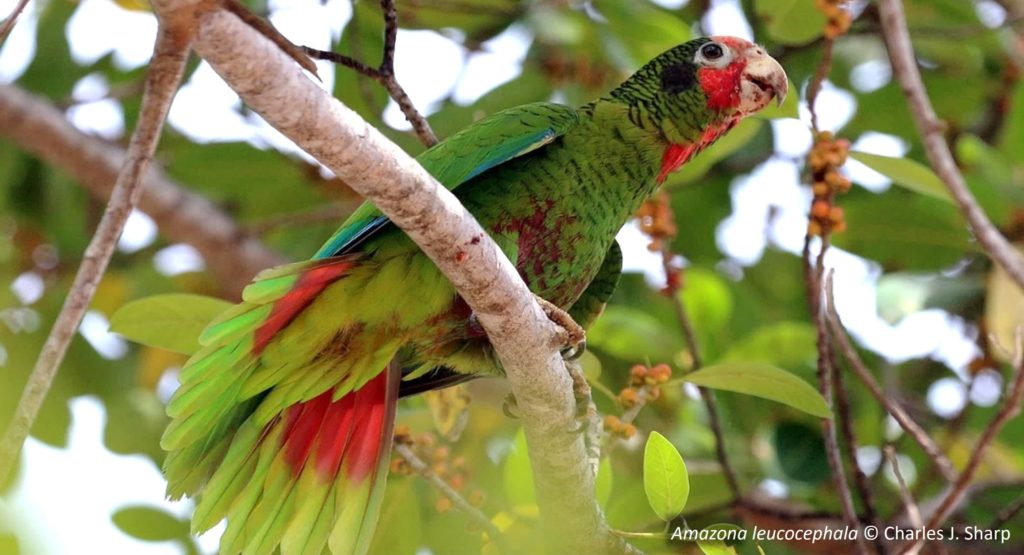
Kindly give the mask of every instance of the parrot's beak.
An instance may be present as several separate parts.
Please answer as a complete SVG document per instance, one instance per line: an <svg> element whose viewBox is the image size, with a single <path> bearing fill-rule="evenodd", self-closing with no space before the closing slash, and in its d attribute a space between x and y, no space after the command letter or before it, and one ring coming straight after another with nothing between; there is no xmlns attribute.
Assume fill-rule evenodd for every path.
<svg viewBox="0 0 1024 555"><path fill-rule="evenodd" d="M788 90L788 78L782 66L773 58L767 54L763 48L757 45L753 45L745 51L747 63L741 78L741 100L739 108L742 113L751 114L764 108L773 97L780 107L785 100Z"/></svg>

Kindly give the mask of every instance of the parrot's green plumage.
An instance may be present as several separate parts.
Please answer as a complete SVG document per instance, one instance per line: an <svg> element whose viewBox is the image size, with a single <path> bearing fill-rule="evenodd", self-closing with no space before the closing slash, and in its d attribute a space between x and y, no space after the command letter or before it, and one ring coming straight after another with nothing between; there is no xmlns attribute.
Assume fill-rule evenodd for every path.
<svg viewBox="0 0 1024 555"><path fill-rule="evenodd" d="M472 374L502 374L484 334L453 287L416 245L370 205L363 205L310 260L265 271L243 292L243 302L220 316L201 335L202 350L190 359L180 374L181 385L166 409L172 420L161 441L169 453L165 466L171 496L199 495L192 528L202 532L228 517L220 553L319 555L326 544L335 555L366 552L372 535L382 495L397 397L455 383ZM615 287L622 262L615 233L664 177L748 115L785 95L787 82L781 67L757 46L736 38L714 37L687 42L656 58L609 95L578 109L545 102L517 107L487 117L418 156L418 161L461 200L510 258L534 293L564 309L584 327L596 318ZM388 362L397 357L405 371Z"/></svg>

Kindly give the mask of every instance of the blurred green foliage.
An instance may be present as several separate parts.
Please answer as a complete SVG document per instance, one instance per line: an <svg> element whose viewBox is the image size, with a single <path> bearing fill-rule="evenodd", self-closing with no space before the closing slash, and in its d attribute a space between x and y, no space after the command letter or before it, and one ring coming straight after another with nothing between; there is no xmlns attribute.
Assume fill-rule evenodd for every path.
<svg viewBox="0 0 1024 555"><path fill-rule="evenodd" d="M796 117L798 100L821 59L823 18L810 0L743 0L742 9L757 38L785 66L793 85L788 103L747 122L667 182L680 230L671 247L688 261L682 298L690 312L706 364L771 364L813 384L817 354L799 257L770 243L758 260L747 267L729 259L715 235L723 220L735 212L729 186L776 153L771 119ZM852 95L857 111L838 133L853 142L869 131L894 135L908 147L904 157L881 160L862 154L854 156L899 184L880 193L857 187L841 200L849 230L835 237L834 244L872 262L880 273L879 311L892 322L924 308L944 309L978 332L1020 321L1013 289L994 303L988 292L1007 279L992 272L957 212L936 188L898 85L890 79L875 6L860 6L852 31L835 44L830 83ZM402 27L437 31L475 51L513 25L532 38L522 73L466 106L446 98L428 118L442 139L488 113L512 105L554 98L576 105L597 97L653 55L698 34L707 2L693 1L669 10L648 0L575 2L467 0L439 3L399 0ZM996 225L1015 241L1024 240L1024 82L1019 79L1021 27L986 28L968 0L909 0L906 7L926 84L971 188ZM103 206L67 176L0 139L0 338L0 428L5 427ZM167 172L233 215L244 225L352 197L342 182L323 178L304 161L244 143L199 144L180 135L169 129L157 155ZM134 346L125 358L106 359L77 335L32 434L38 440L57 447L67 445L70 397L94 394L107 407L106 447L117 453L141 453L159 462L163 455L156 443L164 425L156 384L184 358L154 346ZM729 453L745 492L769 478L784 486L786 501L823 511L838 511L816 418L790 408L737 393L719 393ZM502 383L484 379L470 387L474 397L468 424L457 442L440 441L448 454L440 462L462 458L465 495L480 491L480 507L523 551L536 548L532 478L519 425L501 415ZM615 394L628 384L632 365L668 363L679 377L693 363L669 300L635 274L625 275L608 309L591 331L588 370L601 413L621 414ZM445 509L436 491L416 476L391 477L373 553L410 555L426 548L439 555L490 552L483 535L458 512ZM715 461L714 443L702 403L676 385L645 407L635 422L642 434L657 429L686 456L691 491L683 514L697 528L731 518L722 507L730 495ZM75 84L85 75L100 74L112 87L139 84L143 69L120 70L108 55L85 67L71 60L65 29L77 4L64 0L37 3L36 55L15 84L65 107ZM974 405L951 424L928 409L924 392L953 371L930 357L895 364L864 351L889 393L963 460L995 409ZM161 239L137 252L116 254L91 308L107 317L131 300L169 292L219 296L221 287L206 271L168 277L153 269L153 255L167 244ZM660 531L662 525L644 498L642 441L631 439L615 449L602 465L601 485L611 526L626 530ZM939 494L943 485L912 441L890 432L883 409L851 379L847 380L859 442L876 448L890 441L919 470L914 492L922 499ZM385 90L343 68L336 69L333 94L413 154L424 148L412 134L384 126L381 115L388 100ZM178 540L188 554L197 552L184 521L151 506L128 506L111 515L111 525L144 541ZM375 2L359 1L334 48L374 64L383 50L381 17ZM261 239L292 260L305 258L328 236L336 221L273 227ZM1014 446L1024 441L1024 419L1009 423L980 477L1020 482L1024 461ZM984 491L956 519L983 525L1022 491L1018 484ZM416 434L429 434L434 427L424 400L404 401L398 419ZM892 480L873 469L869 477L882 515L894 514L901 506ZM41 277L43 296L25 305L7 285L28 271ZM982 335L979 367L1007 371ZM138 93L116 98L130 128L138 112ZM18 553L18 542L0 519L0 553ZM638 539L637 545L651 552L673 552L678 546ZM852 74L872 67L877 86L854 80ZM1007 524L1019 546L1024 533L1020 516ZM793 546L767 543L765 553L788 554ZM152 312L118 325L139 328Z"/></svg>

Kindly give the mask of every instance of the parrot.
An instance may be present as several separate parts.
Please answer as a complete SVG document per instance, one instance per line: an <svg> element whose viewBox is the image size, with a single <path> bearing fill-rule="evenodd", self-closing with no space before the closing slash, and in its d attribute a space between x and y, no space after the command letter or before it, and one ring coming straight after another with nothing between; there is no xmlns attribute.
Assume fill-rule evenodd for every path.
<svg viewBox="0 0 1024 555"><path fill-rule="evenodd" d="M400 397L449 386L477 376L500 376L504 373L483 329L454 287L412 240L369 203L362 204L309 260L264 270L243 290L241 301L215 318L199 336L200 349L184 364L166 410L170 421L161 439L169 498L196 497L191 529L200 534L227 518L220 544L221 555L320 555L326 547L333 555L366 554L375 529L388 471L396 406ZM532 292L584 328L597 318L617 285L623 259L615 235L642 203L674 171L774 98L781 105L789 86L784 69L761 46L737 37L711 36L684 42L655 57L605 96L577 108L546 101L510 108L483 118L421 153L416 160L464 205L507 256Z"/></svg>

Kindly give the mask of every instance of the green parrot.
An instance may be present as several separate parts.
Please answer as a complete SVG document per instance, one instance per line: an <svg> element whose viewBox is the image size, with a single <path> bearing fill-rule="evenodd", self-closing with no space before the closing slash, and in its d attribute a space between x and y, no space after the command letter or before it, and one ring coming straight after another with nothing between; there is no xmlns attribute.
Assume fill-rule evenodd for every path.
<svg viewBox="0 0 1024 555"><path fill-rule="evenodd" d="M172 420L162 438L169 497L198 496L192 529L201 533L227 517L220 554L320 555L326 544L334 555L365 554L375 529L388 467L397 399L402 396L448 386L474 376L504 374L482 328L453 286L407 236L368 203L359 208L310 260L264 271L243 291L243 301L214 320L199 337L202 347L181 369L179 387L166 408ZM667 176L750 114L785 96L788 82L782 67L759 46L732 36L690 40L658 56L606 96L579 108L543 102L513 108L488 116L419 155L418 162L457 197L497 242L534 293L565 311L584 328L596 318L614 290L621 268L621 253L614 239L618 230Z"/></svg>

